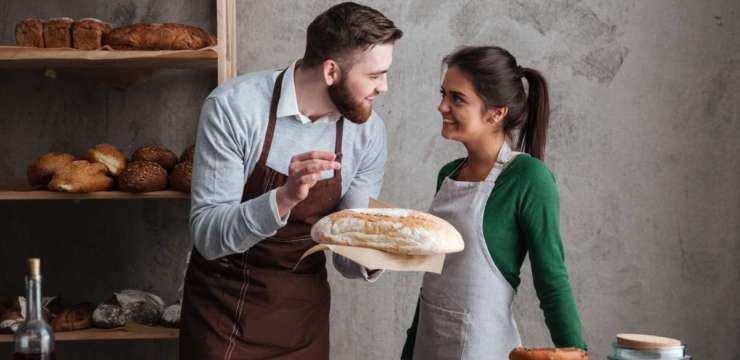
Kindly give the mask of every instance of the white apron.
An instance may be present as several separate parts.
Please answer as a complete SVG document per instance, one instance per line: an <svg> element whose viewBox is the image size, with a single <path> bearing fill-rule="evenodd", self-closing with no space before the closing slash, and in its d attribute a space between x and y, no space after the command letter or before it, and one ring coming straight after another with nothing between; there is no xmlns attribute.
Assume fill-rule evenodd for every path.
<svg viewBox="0 0 740 360"><path fill-rule="evenodd" d="M500 173L517 154L505 142L499 153L497 161L485 180L481 182L466 182L445 178L430 208L429 212L450 222L461 234L465 243L464 251L447 255L442 274L425 273L421 292L418 323L413 358L418 360L487 359L507 359L510 351L521 344L519 333L511 309L514 291L493 262L483 234L483 216L486 203Z"/></svg>

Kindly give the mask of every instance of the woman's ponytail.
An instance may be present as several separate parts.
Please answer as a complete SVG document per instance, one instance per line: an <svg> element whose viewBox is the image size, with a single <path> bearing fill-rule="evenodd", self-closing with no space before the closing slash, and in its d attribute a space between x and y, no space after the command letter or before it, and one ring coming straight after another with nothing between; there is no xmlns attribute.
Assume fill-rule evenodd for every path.
<svg viewBox="0 0 740 360"><path fill-rule="evenodd" d="M534 69L522 67L523 77L527 80L528 86L528 90L525 114L526 118L524 123L518 134L518 147L523 151L541 160L544 160L549 120L549 99L547 82L540 72Z"/></svg>

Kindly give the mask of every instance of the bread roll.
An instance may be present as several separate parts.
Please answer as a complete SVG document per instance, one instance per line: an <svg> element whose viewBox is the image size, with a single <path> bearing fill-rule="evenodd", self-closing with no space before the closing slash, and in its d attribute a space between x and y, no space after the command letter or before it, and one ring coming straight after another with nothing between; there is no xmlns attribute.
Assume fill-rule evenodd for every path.
<svg viewBox="0 0 740 360"><path fill-rule="evenodd" d="M32 164L27 169L27 176L28 180L31 185L41 185L46 186L51 180L56 172L60 169L74 161L74 156L66 153L52 152L41 156Z"/></svg>
<svg viewBox="0 0 740 360"><path fill-rule="evenodd" d="M123 309L126 315L128 321L132 321L144 325L154 325L158 324L164 311L165 304L159 296L143 291L127 289L114 294L116 301Z"/></svg>
<svg viewBox="0 0 740 360"><path fill-rule="evenodd" d="M339 211L323 218L312 227L311 236L314 241L321 243L372 248L392 253L406 255L427 255L447 253L462 251L464 247L463 239L457 230L444 220L430 214L414 210L400 209L376 208L378 209L355 209Z"/></svg>
<svg viewBox="0 0 740 360"><path fill-rule="evenodd" d="M127 318L126 314L121 306L112 304L100 304L94 311L92 315L92 320L95 327L107 329L125 326L127 322Z"/></svg>
<svg viewBox="0 0 740 360"><path fill-rule="evenodd" d="M177 303L167 307L164 311L162 317L161 322L164 326L174 328L178 328L180 324L181 310L181 304Z"/></svg>
<svg viewBox="0 0 740 360"><path fill-rule="evenodd" d="M103 39L105 35L109 33L111 29L110 25L100 20L92 18L86 18L75 22L72 28L72 39L73 47L80 50L93 50L101 48L103 45Z"/></svg>
<svg viewBox="0 0 740 360"><path fill-rule="evenodd" d="M106 175L107 169L103 164L97 163L91 163L85 160L76 160L57 171L48 186L51 190L63 192L80 193L85 193L109 190L113 187L113 179Z"/></svg>
<svg viewBox="0 0 740 360"><path fill-rule="evenodd" d="M177 162L177 156L174 152L162 147L154 145L145 146L138 149L133 153L132 158L133 161L149 161L158 163L168 171L172 169Z"/></svg>
<svg viewBox="0 0 740 360"><path fill-rule="evenodd" d="M43 25L44 43L46 48L72 48L72 40L71 27L74 22L71 18L65 17L51 18Z"/></svg>
<svg viewBox="0 0 740 360"><path fill-rule="evenodd" d="M164 190L167 186L168 179L166 170L162 166L157 163L148 161L135 161L128 164L128 166L121 172L117 178L119 189L126 192L137 193Z"/></svg>
<svg viewBox="0 0 740 360"><path fill-rule="evenodd" d="M190 192L191 185L192 171L192 162L182 162L176 165L169 176L169 187L174 190L185 192Z"/></svg>
<svg viewBox="0 0 740 360"><path fill-rule="evenodd" d="M52 328L57 332L66 331L79 330L92 327L92 316L95 306L90 303L82 303L63 309L60 313L56 314L51 323Z"/></svg>
<svg viewBox="0 0 740 360"><path fill-rule="evenodd" d="M544 348L530 349L522 347L517 347L510 352L509 356L509 360L588 360L588 355L586 351L576 348Z"/></svg>
<svg viewBox="0 0 740 360"><path fill-rule="evenodd" d="M15 29L16 45L19 46L44 48L43 29L44 23L41 19L29 18L17 23Z"/></svg>
<svg viewBox="0 0 740 360"><path fill-rule="evenodd" d="M183 152L180 157L179 161L182 162L193 162L194 156L195 146L193 145L189 145Z"/></svg>
<svg viewBox="0 0 740 360"><path fill-rule="evenodd" d="M127 165L127 160L124 154L119 151L115 146L108 144L99 144L86 151L85 159L92 163L100 163L106 166L108 173L114 177L119 175Z"/></svg>
<svg viewBox="0 0 740 360"><path fill-rule="evenodd" d="M215 45L216 41L214 37L204 30L200 28L192 26L179 24L152 24L138 23L113 29L105 39L105 43L115 49L136 50L183 50L198 49Z"/></svg>

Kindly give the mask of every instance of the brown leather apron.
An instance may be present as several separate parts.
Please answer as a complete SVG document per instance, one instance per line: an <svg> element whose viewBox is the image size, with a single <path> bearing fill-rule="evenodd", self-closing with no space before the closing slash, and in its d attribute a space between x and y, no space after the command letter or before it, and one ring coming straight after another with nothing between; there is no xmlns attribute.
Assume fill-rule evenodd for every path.
<svg viewBox="0 0 740 360"><path fill-rule="evenodd" d="M182 309L179 347L181 359L215 360L258 359L329 359L329 327L330 293L323 252L319 252L303 260L298 268L292 270L302 254L315 244L310 238L310 225L306 220L330 214L338 205L341 199L341 170L335 170L333 178L319 181L310 191L308 198L293 208L287 225L279 230L275 236L260 241L244 253L230 255L211 261L206 260L194 248L186 276ZM260 158L245 184L242 201L250 200L284 184L288 177L268 167L267 162L276 124L276 114L284 71L277 78L272 97L268 125ZM340 155L344 120L340 118L336 125L335 152Z"/></svg>

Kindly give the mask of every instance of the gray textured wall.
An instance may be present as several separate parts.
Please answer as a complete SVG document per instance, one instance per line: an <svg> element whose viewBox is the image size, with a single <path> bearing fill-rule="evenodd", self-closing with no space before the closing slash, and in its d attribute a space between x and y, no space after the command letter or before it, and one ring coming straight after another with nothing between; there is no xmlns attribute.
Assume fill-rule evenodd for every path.
<svg viewBox="0 0 740 360"><path fill-rule="evenodd" d="M376 110L385 118L389 133L390 155L382 199L407 207L425 209L431 201L436 170L447 161L464 154L462 147L439 137L440 118L436 111L440 58L462 44L496 44L511 50L521 64L542 70L550 80L552 114L547 163L558 178L562 201L562 227L571 279L593 359L604 359L617 332L659 333L685 340L696 359L740 359L740 142L736 139L740 132L740 45L739 4L736 0L690 1L385 1L368 2L390 16L406 33L396 48L389 93L381 98ZM20 292L24 257L39 254L45 259L47 293L61 293L70 300L104 297L118 288L134 287L157 291L170 301L175 299L183 265L180 259L189 246L186 221L187 201L140 201L0 203L0 260L6 270L0 273L0 293ZM54 81L34 72L0 72L0 186L23 184L25 165L39 154L56 148L79 152L96 142L111 141L130 151L140 144L158 142L179 151L192 140L199 103L213 84L209 73L165 72L144 84L124 90L109 89L93 79L62 75ZM398 357L421 283L419 274L388 273L375 285L345 280L333 273L332 348L333 359L392 359ZM306 25L332 1L238 1L239 73L284 66L302 54ZM159 2L139 0L10 1L0 2L0 43L13 42L12 24L25 16L97 16L118 24L136 21L181 21L213 29L213 5L208 1ZM158 358L176 351L173 341L132 343L59 344L61 354L80 359ZM549 338L533 288L527 262L514 308L526 346L550 346Z"/></svg>

